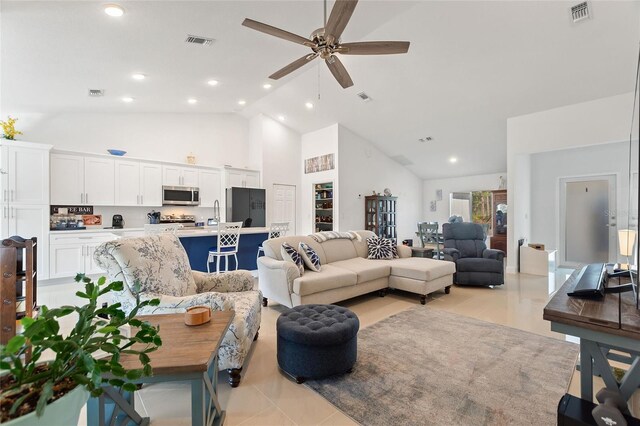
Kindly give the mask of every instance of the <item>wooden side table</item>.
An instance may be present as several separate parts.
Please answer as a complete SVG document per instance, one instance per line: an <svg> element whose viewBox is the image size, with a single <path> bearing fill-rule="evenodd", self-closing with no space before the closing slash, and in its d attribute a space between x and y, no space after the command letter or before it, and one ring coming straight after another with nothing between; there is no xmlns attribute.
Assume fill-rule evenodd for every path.
<svg viewBox="0 0 640 426"><path fill-rule="evenodd" d="M175 381L191 381L191 390L192 426L219 425L224 424L225 414L218 401L217 385L218 369L218 350L235 314L234 311L217 311L212 313L211 322L198 326L188 326L184 324L184 314L164 314L140 316L139 319L160 326L160 333L163 343L158 350L149 354L154 376L141 378L134 383L153 383ZM102 426L116 424L145 426L149 424L150 419L139 415L135 410L133 393L105 385L105 392L99 397L89 399L87 407L87 424ZM120 361L125 369L141 368L137 356L123 354Z"/></svg>

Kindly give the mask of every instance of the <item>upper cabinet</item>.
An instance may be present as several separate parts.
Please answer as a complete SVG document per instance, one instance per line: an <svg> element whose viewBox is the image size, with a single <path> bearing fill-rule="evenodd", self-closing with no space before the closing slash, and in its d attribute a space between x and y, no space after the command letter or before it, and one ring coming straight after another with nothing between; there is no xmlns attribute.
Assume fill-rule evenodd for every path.
<svg viewBox="0 0 640 426"><path fill-rule="evenodd" d="M201 207L213 207L217 199L221 206L223 202L222 195L222 178L220 170L208 169L199 169L198 174Z"/></svg>
<svg viewBox="0 0 640 426"><path fill-rule="evenodd" d="M189 167L184 167L172 165L162 165L162 185L169 186L182 186L197 187L199 186L198 175L198 169Z"/></svg>
<svg viewBox="0 0 640 426"><path fill-rule="evenodd" d="M255 170L233 169L226 169L226 188L235 187L260 188L260 172Z"/></svg>
<svg viewBox="0 0 640 426"><path fill-rule="evenodd" d="M16 145L1 145L0 150L0 169L2 184L2 202L17 205L21 204L26 205L49 204L49 149L42 149L37 144L13 143Z"/></svg>
<svg viewBox="0 0 640 426"><path fill-rule="evenodd" d="M159 164L136 161L120 160L115 160L115 205L120 206L162 206L162 193L161 189L162 173L162 166Z"/></svg>
<svg viewBox="0 0 640 426"><path fill-rule="evenodd" d="M51 204L68 205L115 205L115 163L113 159L101 157L94 157L70 154L63 154L53 153L51 157Z"/></svg>

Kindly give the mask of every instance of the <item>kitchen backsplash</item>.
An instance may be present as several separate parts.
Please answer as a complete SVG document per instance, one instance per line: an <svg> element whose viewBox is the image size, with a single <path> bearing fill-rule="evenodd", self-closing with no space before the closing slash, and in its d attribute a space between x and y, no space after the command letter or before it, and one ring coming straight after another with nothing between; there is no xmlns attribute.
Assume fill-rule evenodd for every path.
<svg viewBox="0 0 640 426"><path fill-rule="evenodd" d="M135 206L126 207L94 206L94 214L98 215L102 215L103 227L110 227L113 214L119 214L123 216L125 223L125 228L139 228L149 223L147 214L153 210L159 211L164 215L171 214L178 215L182 214L189 215L195 215L197 221L202 221L206 222L207 218L213 218L213 208L179 206L147 207L133 207ZM221 219L224 220L224 212L221 208Z"/></svg>

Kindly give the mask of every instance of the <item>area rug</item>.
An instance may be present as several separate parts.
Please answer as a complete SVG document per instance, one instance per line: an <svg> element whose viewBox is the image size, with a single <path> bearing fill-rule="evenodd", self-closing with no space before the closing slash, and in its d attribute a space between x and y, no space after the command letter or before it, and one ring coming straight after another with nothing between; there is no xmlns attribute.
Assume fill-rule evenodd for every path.
<svg viewBox="0 0 640 426"><path fill-rule="evenodd" d="M305 383L357 422L366 425L556 425L557 403L566 390L576 361L578 345L438 310L418 306L381 321L360 331L358 341L358 359L353 373L328 379L309 381Z"/></svg>

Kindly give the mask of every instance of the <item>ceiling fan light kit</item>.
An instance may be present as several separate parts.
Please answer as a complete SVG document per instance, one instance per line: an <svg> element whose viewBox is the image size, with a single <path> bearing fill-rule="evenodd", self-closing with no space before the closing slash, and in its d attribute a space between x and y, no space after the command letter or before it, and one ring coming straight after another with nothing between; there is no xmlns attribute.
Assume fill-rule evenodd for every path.
<svg viewBox="0 0 640 426"><path fill-rule="evenodd" d="M308 39L270 25L247 18L243 21L242 25L261 32L311 48L312 52L296 60L272 74L269 78L277 80L293 72L318 57L324 60L334 77L343 88L353 87L353 82L348 72L336 54L355 55L375 55L407 53L410 43L406 41L375 41L348 43L342 43L340 38L350 19L357 4L357 0L336 0L333 8L324 28L316 29Z"/></svg>

